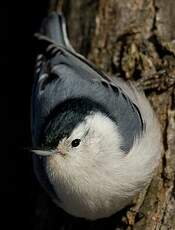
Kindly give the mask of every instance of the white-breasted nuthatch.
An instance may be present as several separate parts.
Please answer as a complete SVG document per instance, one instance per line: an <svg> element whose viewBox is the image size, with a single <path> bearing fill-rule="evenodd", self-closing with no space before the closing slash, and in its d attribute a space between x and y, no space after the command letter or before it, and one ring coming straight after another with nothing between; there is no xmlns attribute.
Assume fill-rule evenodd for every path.
<svg viewBox="0 0 175 230"><path fill-rule="evenodd" d="M64 18L61 14L52 13L43 21L40 32L37 35L38 54L36 66L36 73L32 96L32 132L34 159L34 168L38 179L57 205L72 215L92 220L109 216L120 210L130 203L135 195L143 189L145 185L149 182L158 163L161 151L161 137L160 126L150 105L144 94L137 89L133 84L125 82L116 78L110 78L100 71L92 64L83 57L74 51L68 40Z"/></svg>

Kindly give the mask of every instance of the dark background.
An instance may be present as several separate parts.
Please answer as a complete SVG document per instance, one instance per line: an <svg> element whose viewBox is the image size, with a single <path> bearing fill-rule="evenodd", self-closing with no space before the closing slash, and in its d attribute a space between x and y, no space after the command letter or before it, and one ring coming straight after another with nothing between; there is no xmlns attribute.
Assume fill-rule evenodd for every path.
<svg viewBox="0 0 175 230"><path fill-rule="evenodd" d="M5 140L1 138L4 149L1 153L2 184L1 195L4 206L2 210L6 214L5 224L12 226L16 225L19 229L32 229L32 224L34 216L36 195L38 187L39 186L33 173L32 166L32 155L23 148L31 146L30 123L30 105L34 66L35 54L33 35L38 29L42 19L47 13L48 5L48 1L39 0L35 1L31 1L15 2L8 7L0 3L1 27L1 47L0 57L1 69L4 69L3 74L1 76L1 111L8 111L4 115L1 121L2 126L1 133ZM8 154L3 152L8 149Z"/></svg>

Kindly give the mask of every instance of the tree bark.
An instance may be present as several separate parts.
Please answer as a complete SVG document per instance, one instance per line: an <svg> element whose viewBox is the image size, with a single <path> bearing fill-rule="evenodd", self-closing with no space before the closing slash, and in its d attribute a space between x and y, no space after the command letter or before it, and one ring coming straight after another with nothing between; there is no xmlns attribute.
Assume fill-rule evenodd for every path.
<svg viewBox="0 0 175 230"><path fill-rule="evenodd" d="M164 150L160 164L151 183L139 196L133 203L133 206L125 209L109 218L92 222L68 216L68 215L54 205L41 189L38 193L40 194L36 204L36 213L33 224L33 229L41 230L68 229L100 229L115 230L119 229L150 230L171 230L175 229L175 1L173 0L99 0L67 0L63 1L50 1L50 10L57 9L61 9L64 13L68 22L68 30L73 47L79 52L83 54L95 64L109 75L116 77L119 75L126 80L133 80L144 90L146 95L150 101L160 121L162 128Z"/></svg>

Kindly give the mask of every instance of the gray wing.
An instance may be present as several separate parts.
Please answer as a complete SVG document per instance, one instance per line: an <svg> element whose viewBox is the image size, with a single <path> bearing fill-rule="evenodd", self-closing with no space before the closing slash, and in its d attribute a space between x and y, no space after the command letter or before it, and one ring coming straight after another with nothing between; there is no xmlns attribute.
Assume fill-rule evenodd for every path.
<svg viewBox="0 0 175 230"><path fill-rule="evenodd" d="M44 122L57 105L68 99L83 97L88 98L105 107L108 112L114 119L118 127L123 138L123 143L122 147L125 152L129 151L133 143L135 137L141 134L143 129L143 122L138 108L137 107L117 84L112 82L105 74L100 71L92 64L88 62L85 58L69 49L67 46L61 46L48 38L48 37L41 35L37 35L39 50L41 54L38 58L40 64L37 64L37 69L36 73L32 99L32 133L34 146L38 144Z"/></svg>

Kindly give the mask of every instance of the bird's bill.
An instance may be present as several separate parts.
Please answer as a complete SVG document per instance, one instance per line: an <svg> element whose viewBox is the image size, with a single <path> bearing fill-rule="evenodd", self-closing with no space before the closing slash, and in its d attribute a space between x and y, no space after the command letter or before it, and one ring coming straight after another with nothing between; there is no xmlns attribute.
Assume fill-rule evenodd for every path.
<svg viewBox="0 0 175 230"><path fill-rule="evenodd" d="M53 151L49 150L51 151L41 150L32 150L30 151L36 154L36 155L43 156L50 156L54 154L56 152L54 151Z"/></svg>

